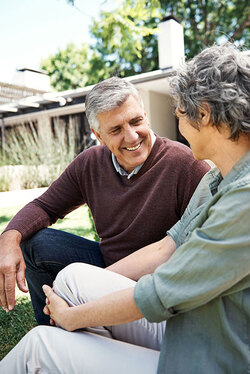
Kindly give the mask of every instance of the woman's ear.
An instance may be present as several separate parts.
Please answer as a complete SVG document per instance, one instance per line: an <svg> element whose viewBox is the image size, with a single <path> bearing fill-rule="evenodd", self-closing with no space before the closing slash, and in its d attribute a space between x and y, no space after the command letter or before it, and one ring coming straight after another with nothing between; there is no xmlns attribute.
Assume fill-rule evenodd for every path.
<svg viewBox="0 0 250 374"><path fill-rule="evenodd" d="M209 125L211 122L211 112L210 107L208 103L204 103L201 105L203 106L198 109L199 119L199 121L200 125L205 126Z"/></svg>

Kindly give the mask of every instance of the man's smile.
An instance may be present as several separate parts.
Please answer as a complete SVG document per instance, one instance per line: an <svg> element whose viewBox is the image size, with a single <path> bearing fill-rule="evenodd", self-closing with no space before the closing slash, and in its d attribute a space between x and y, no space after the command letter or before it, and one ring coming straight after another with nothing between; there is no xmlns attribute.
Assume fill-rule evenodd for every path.
<svg viewBox="0 0 250 374"><path fill-rule="evenodd" d="M123 148L129 151L134 151L139 149L142 143L142 140L137 146L131 147L125 147Z"/></svg>

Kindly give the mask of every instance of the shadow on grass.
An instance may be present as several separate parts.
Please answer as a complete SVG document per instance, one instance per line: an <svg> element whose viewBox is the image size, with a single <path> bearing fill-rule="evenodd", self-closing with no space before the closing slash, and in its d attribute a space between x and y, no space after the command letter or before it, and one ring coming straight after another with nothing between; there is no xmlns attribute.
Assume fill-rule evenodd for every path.
<svg viewBox="0 0 250 374"><path fill-rule="evenodd" d="M31 301L26 298L21 298L17 300L16 308L11 312L7 313L2 309L0 307L0 360L15 346L26 333L36 326L36 323L32 307Z"/></svg>
<svg viewBox="0 0 250 374"><path fill-rule="evenodd" d="M10 214L10 216L2 215L4 216L0 216L0 224L6 223L10 221L12 217Z"/></svg>

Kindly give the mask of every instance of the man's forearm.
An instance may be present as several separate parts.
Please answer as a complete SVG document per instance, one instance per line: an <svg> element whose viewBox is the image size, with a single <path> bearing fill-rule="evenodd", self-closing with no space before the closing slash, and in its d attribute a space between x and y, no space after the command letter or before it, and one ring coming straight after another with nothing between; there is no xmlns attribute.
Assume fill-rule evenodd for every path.
<svg viewBox="0 0 250 374"><path fill-rule="evenodd" d="M19 244L20 244L22 237L21 233L18 230L12 229L5 231L1 234L1 237L3 240L14 241Z"/></svg>
<svg viewBox="0 0 250 374"><path fill-rule="evenodd" d="M146 274L150 274L154 272L157 267L168 260L176 249L176 244L170 236L166 236L161 240L155 243L149 245L139 250L119 261L106 268L109 270L118 273L127 277L134 280L137 280Z"/></svg>

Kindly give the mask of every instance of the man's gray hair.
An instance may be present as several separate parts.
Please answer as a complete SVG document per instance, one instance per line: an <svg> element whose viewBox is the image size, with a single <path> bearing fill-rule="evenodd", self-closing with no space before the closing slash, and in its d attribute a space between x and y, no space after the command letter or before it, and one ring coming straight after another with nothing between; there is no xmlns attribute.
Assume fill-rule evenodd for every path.
<svg viewBox="0 0 250 374"><path fill-rule="evenodd" d="M250 134L250 59L248 54L239 51L231 42L220 46L213 46L204 50L191 60L187 62L173 79L170 84L171 88L171 92L176 102L177 108L184 110L191 121L194 127L199 128L198 108L203 108L206 103L210 106L212 125L219 127L223 123L227 124L230 130L230 139L237 140L240 134Z"/></svg>
<svg viewBox="0 0 250 374"><path fill-rule="evenodd" d="M97 131L99 130L99 123L97 115L114 109L120 107L127 99L131 95L135 97L143 107L143 103L141 98L137 90L133 84L121 78L116 77L112 77L101 82L95 85L92 89L88 94L85 101L86 115L90 125L90 127Z"/></svg>

